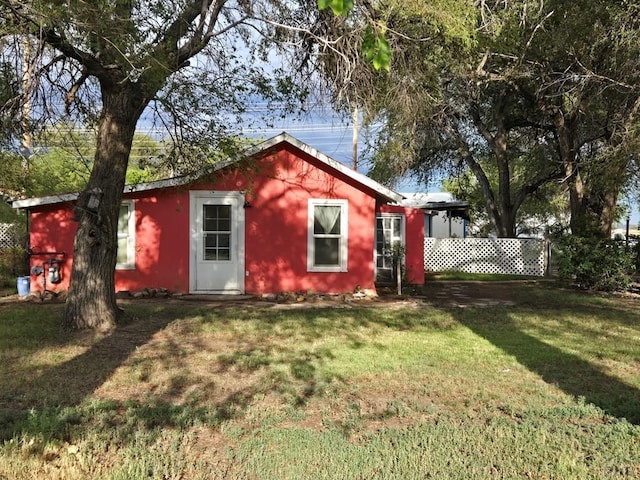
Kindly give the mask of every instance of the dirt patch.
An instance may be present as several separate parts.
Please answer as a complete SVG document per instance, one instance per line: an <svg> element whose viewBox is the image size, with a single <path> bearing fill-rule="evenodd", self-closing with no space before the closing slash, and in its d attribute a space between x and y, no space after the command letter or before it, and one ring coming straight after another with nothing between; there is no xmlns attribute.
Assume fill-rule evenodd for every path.
<svg viewBox="0 0 640 480"><path fill-rule="evenodd" d="M561 289L554 280L542 279L517 281L471 281L445 280L429 281L423 286L416 287L410 286L404 287L402 295L397 295L395 288L378 287L378 297L362 296L357 294L329 295L300 293L267 297L247 295L194 295L126 297L118 301L125 305L135 303L155 304L160 305L187 303L198 303L215 308L253 308L257 307L287 310L319 308L387 307L392 308L414 307L427 305L449 308L508 306L531 303L537 297L531 293L541 288ZM628 303L636 308L640 299L640 294L634 292L620 293L587 292L571 289L565 289L571 293L614 298L621 303ZM22 297L15 295L0 297L0 307L7 304L24 303L64 303L64 296L52 297L43 300L38 296Z"/></svg>

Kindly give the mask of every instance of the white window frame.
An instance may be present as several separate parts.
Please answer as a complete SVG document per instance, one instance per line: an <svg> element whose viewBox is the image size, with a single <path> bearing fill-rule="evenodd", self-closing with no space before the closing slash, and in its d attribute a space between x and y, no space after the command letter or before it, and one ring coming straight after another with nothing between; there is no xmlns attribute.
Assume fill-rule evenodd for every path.
<svg viewBox="0 0 640 480"><path fill-rule="evenodd" d="M378 251L377 225L377 221L380 219L384 221L385 218L389 218L392 219L396 218L400 218L400 230L399 234L402 247L406 247L406 218L405 214L401 213L389 213L385 212L376 214L376 224L374 260L374 264L376 269L378 269L377 262L377 256L382 255L387 252L382 252ZM404 254L402 257L402 263L404 266L406 258Z"/></svg>
<svg viewBox="0 0 640 480"><path fill-rule="evenodd" d="M135 200L122 200L121 206L128 206L127 232L126 236L117 231L117 239L126 238L127 240L127 259L126 263L116 263L116 269L121 270L131 270L135 269Z"/></svg>
<svg viewBox="0 0 640 480"><path fill-rule="evenodd" d="M344 199L308 199L308 234L307 257L307 271L312 272L347 272L348 258L348 200ZM339 258L339 264L334 266L328 265L314 265L315 252L314 215L316 206L337 206L341 208L340 217Z"/></svg>

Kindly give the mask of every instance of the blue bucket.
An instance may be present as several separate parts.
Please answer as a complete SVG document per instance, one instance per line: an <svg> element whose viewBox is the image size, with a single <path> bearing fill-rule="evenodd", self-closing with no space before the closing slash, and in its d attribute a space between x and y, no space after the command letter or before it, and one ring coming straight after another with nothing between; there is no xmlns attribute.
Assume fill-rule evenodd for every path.
<svg viewBox="0 0 640 480"><path fill-rule="evenodd" d="M17 285L18 295L21 296L26 296L30 294L30 277L28 276L24 276L22 277L17 277Z"/></svg>

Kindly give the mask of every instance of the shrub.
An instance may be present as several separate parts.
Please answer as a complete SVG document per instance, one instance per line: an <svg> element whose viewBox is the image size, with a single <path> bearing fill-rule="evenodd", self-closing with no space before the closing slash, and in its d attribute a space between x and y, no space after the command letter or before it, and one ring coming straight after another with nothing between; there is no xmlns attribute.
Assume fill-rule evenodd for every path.
<svg viewBox="0 0 640 480"><path fill-rule="evenodd" d="M558 255L556 260L559 275L562 279L574 281L580 288L606 291L627 290L631 284L631 278L635 269L633 253L623 240L592 238L579 237L571 235L564 235L557 240Z"/></svg>

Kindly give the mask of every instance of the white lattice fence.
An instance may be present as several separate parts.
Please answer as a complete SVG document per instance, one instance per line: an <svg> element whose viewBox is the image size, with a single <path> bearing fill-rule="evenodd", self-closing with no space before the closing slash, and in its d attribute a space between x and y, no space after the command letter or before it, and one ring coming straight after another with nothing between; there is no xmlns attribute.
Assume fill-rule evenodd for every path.
<svg viewBox="0 0 640 480"><path fill-rule="evenodd" d="M19 241L15 225L12 224L0 223L0 248L9 248L14 247L19 245Z"/></svg>
<svg viewBox="0 0 640 480"><path fill-rule="evenodd" d="M425 271L460 271L472 273L506 274L540 276L545 275L547 261L546 244L545 240L529 239L459 238L425 238L424 247L424 263Z"/></svg>

